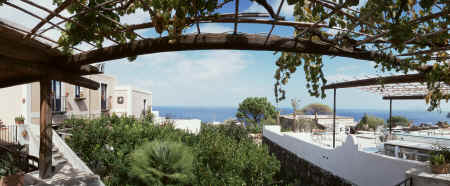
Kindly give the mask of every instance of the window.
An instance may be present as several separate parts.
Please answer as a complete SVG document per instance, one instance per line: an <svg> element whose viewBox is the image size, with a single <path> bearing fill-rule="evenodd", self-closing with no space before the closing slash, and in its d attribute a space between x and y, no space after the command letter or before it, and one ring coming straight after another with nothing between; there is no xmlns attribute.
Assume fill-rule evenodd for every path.
<svg viewBox="0 0 450 186"><path fill-rule="evenodd" d="M102 82L101 87L101 110L107 110L107 84L103 84Z"/></svg>
<svg viewBox="0 0 450 186"><path fill-rule="evenodd" d="M80 98L81 97L81 93L80 95L81 91L81 87L79 86L75 86L75 96L76 98Z"/></svg>
<svg viewBox="0 0 450 186"><path fill-rule="evenodd" d="M144 117L146 114L146 99L144 99L143 101L144 109L143 107Z"/></svg>
<svg viewBox="0 0 450 186"><path fill-rule="evenodd" d="M61 86L61 82L59 81L53 80L51 81L52 99L52 110L55 112L61 112L62 110Z"/></svg>

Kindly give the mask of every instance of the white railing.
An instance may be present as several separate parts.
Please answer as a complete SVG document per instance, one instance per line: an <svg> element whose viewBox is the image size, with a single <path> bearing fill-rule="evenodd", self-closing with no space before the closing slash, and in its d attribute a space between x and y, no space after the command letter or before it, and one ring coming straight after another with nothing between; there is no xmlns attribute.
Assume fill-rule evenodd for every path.
<svg viewBox="0 0 450 186"><path fill-rule="evenodd" d="M59 152L63 154L64 158L71 164L73 168L90 173L90 174L94 174L90 168L78 157L76 153L72 151L72 150L57 133L53 130L52 132L53 134L52 138L54 146L58 148ZM34 156L39 156L39 148L40 144L39 135L39 126L37 125L28 125L28 131L33 135L30 135L30 146L29 144L30 150L30 154Z"/></svg>

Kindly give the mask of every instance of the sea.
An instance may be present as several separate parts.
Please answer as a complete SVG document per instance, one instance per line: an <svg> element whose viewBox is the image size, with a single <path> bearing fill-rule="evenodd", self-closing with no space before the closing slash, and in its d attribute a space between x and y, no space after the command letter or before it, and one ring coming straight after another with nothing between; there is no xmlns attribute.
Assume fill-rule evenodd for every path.
<svg viewBox="0 0 450 186"><path fill-rule="evenodd" d="M159 111L160 116L167 117L173 119L199 119L203 122L214 122L212 121L222 122L226 120L235 118L237 108L231 107L193 107L171 106L153 106L153 110ZM417 125L423 123L430 124L434 124L440 121L445 122L445 121L450 122L450 118L447 118L448 111L443 111L441 112L437 111L429 112L425 111L403 110L393 110L393 116L402 116L407 118L415 124ZM359 121L363 117L365 113L378 117L383 118L386 120L389 118L389 110L358 109L338 109L336 112L338 116L344 116L353 117L355 121ZM292 108L281 108L280 111L281 114L288 114L293 112Z"/></svg>

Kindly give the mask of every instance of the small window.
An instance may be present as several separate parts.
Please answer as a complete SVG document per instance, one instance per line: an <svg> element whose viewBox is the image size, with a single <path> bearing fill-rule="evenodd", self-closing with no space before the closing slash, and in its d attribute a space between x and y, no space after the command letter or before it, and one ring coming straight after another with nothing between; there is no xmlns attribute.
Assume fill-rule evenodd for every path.
<svg viewBox="0 0 450 186"><path fill-rule="evenodd" d="M75 96L76 98L80 98L81 96L80 91L81 93L81 89L80 86L75 86Z"/></svg>
<svg viewBox="0 0 450 186"><path fill-rule="evenodd" d="M123 96L119 96L118 98L117 96L117 103L119 104L123 104L124 102L124 97Z"/></svg>

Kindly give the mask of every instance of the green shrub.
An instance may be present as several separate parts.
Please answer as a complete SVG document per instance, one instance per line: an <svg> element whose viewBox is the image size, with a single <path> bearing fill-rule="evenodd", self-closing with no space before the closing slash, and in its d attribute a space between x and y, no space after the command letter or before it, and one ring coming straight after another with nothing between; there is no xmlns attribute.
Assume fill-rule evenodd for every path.
<svg viewBox="0 0 450 186"><path fill-rule="evenodd" d="M382 126L386 124L385 123L383 119L373 116L372 116L365 114L357 125L356 128L359 130L367 130L371 129L375 130L378 126Z"/></svg>
<svg viewBox="0 0 450 186"><path fill-rule="evenodd" d="M241 140L238 142L235 137L228 136L218 130L215 132L209 132L212 130L202 130L199 136L199 140L195 147L197 155L197 159L195 164L196 168L196 173L199 185L270 185L273 181L273 176L279 171L280 165L278 160L269 154L267 148L264 146L260 147L249 140Z"/></svg>
<svg viewBox="0 0 450 186"><path fill-rule="evenodd" d="M270 155L266 147L255 145L248 136L247 129L239 125L221 125L217 126L203 125L199 135L190 134L180 130L174 129L171 125L159 126L145 120L140 120L130 117L119 117L113 116L106 118L101 118L92 120L74 119L67 120L66 123L73 126L72 138L68 139L68 144L93 171L100 176L106 185L141 185L146 181L138 176L140 171L132 171L133 163L137 167L132 157L138 155L130 155L144 151L142 145L149 141L170 141L184 144L192 149L193 161L193 180L183 185L271 185L274 175L279 172L279 161L274 157ZM177 166L165 164L164 166L170 167Z"/></svg>
<svg viewBox="0 0 450 186"><path fill-rule="evenodd" d="M131 155L131 175L136 177L141 181L142 185L179 185L192 183L194 175L193 174L193 161L194 157L189 147L179 142L173 142L154 140L156 141L148 142L136 149Z"/></svg>
<svg viewBox="0 0 450 186"><path fill-rule="evenodd" d="M392 125L393 123L392 127L401 126L407 127L408 126L410 122L407 118L400 116L392 116ZM390 122L389 118L387 121L388 125Z"/></svg>
<svg viewBox="0 0 450 186"><path fill-rule="evenodd" d="M106 117L92 120L76 119L71 119L65 122L73 126L72 133L72 137L67 141L70 146L91 169L97 174L101 176L107 185L134 185L135 180L129 176L130 166L130 160L126 157L135 150L135 148L141 145L145 142L155 140L161 140L178 141L189 140L191 135L182 131L169 126L157 126L152 123L146 121L138 120L132 117L121 116L123 117L112 116L107 118Z"/></svg>

